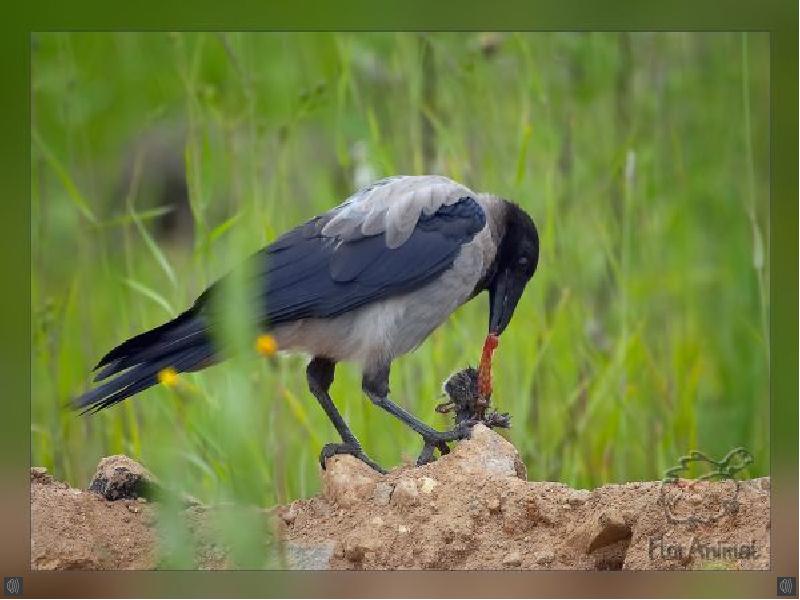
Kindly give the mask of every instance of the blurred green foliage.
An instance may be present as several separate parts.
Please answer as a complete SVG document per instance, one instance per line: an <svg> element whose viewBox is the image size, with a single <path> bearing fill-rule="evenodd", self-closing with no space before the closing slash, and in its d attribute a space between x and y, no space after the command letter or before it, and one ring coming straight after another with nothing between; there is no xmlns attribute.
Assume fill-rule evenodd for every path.
<svg viewBox="0 0 800 600"><path fill-rule="evenodd" d="M692 448L720 457L734 446L746 446L755 456L749 475L768 475L768 201L769 43L767 35L715 33L438 33L151 33L141 34L47 33L32 36L32 460L74 485L85 485L100 456L122 452L142 461L171 484L202 499L269 505L316 491L319 449L337 435L306 389L303 357L249 357L182 377L178 389L156 388L92 417L77 417L64 404L89 386L91 366L112 346L183 311L210 282L281 232L341 202L360 182L392 174L437 172L520 203L540 226L541 264L495 357L495 405L514 416L509 436L522 453L531 479L559 480L579 488L626 480L654 480ZM482 297L463 307L413 354L396 360L391 380L394 399L438 428L447 427L447 418L434 412L443 378L478 359L487 323L487 299ZM342 364L331 393L370 455L389 467L418 454L420 439L374 406L361 393L357 369ZM189 230L162 227L167 209L158 183L171 178L187 185Z"/></svg>

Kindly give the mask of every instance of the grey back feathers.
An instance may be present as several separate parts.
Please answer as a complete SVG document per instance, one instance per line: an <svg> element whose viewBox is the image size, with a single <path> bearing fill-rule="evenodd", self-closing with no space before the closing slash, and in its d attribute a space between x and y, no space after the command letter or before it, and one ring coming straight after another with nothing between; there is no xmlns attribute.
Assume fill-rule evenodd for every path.
<svg viewBox="0 0 800 600"><path fill-rule="evenodd" d="M322 234L327 237L337 237L346 240L385 233L386 246L390 249L396 249L406 242L412 234L421 215L431 215L444 206L451 205L465 197L477 198L474 191L446 177L437 175L422 176L398 176L382 179L357 192L337 209L335 215L322 229Z"/></svg>

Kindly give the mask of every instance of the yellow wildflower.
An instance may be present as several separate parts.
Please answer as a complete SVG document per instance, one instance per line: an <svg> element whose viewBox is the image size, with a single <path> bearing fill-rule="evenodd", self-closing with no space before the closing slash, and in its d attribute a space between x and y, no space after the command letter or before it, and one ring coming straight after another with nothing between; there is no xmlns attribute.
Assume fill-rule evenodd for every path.
<svg viewBox="0 0 800 600"><path fill-rule="evenodd" d="M278 344L274 337L268 334L261 334L256 341L256 351L263 356L268 357L274 355L278 349Z"/></svg>
<svg viewBox="0 0 800 600"><path fill-rule="evenodd" d="M168 367L158 372L157 378L159 383L169 388L172 388L176 386L178 382L178 374L174 368Z"/></svg>

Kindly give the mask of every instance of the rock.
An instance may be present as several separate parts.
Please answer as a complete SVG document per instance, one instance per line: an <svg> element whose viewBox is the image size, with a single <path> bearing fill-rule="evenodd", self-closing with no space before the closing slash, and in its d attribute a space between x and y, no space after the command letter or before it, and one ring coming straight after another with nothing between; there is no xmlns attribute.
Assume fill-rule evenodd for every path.
<svg viewBox="0 0 800 600"><path fill-rule="evenodd" d="M151 498L155 495L158 485L152 474L140 464L124 455L114 455L102 459L98 465L97 469L89 485L89 491L98 493L108 500L116 500L125 499L134 500L140 497L147 497Z"/></svg>
<svg viewBox="0 0 800 600"><path fill-rule="evenodd" d="M380 506L385 506L389 505L393 488L391 484L381 481L376 484L373 494L373 499L374 503Z"/></svg>
<svg viewBox="0 0 800 600"><path fill-rule="evenodd" d="M408 508L419 504L419 493L417 489L416 484L413 480L404 477L397 482L391 495L391 504L403 508Z"/></svg>
<svg viewBox="0 0 800 600"><path fill-rule="evenodd" d="M285 545L285 556L287 568L294 570L326 570L330 568L330 562L333 556L336 545L333 541L319 544L304 544L290 543Z"/></svg>
<svg viewBox="0 0 800 600"><path fill-rule="evenodd" d="M286 525L291 525L295 520L298 514L294 504L291 504L279 513L280 517Z"/></svg>
<svg viewBox="0 0 800 600"><path fill-rule="evenodd" d="M430 477L424 476L421 481L420 491L425 494L430 494L433 490L438 484L436 480Z"/></svg>
<svg viewBox="0 0 800 600"><path fill-rule="evenodd" d="M523 480L527 478L525 466L513 445L502 437L481 423L473 427L470 439L459 443L453 453L453 457L458 460L462 469L466 472L484 476L488 473L505 477L518 477Z"/></svg>
<svg viewBox="0 0 800 600"><path fill-rule="evenodd" d="M376 481L378 474L363 462L350 455L338 455L326 460L326 468L322 474L322 489L324 497L329 501L341 507L348 507L373 497Z"/></svg>
<svg viewBox="0 0 800 600"><path fill-rule="evenodd" d="M569 540L569 544L588 555L598 549L631 537L632 531L630 526L621 515L613 509L608 509L593 520L578 526Z"/></svg>
<svg viewBox="0 0 800 600"><path fill-rule="evenodd" d="M517 567L521 565L522 561L520 553L517 551L512 551L505 556L502 560L503 566L508 567Z"/></svg>
<svg viewBox="0 0 800 600"><path fill-rule="evenodd" d="M573 490L569 496L567 501L570 506L576 507L585 504L588 500L591 495L590 490L581 489L579 490Z"/></svg>
<svg viewBox="0 0 800 600"><path fill-rule="evenodd" d="M534 559L537 565L544 566L549 566L555 561L555 555L552 551L546 550L534 554Z"/></svg>
<svg viewBox="0 0 800 600"><path fill-rule="evenodd" d="M32 481L37 480L43 483L50 483L53 479L51 475L49 475L47 469L44 467L30 467L30 480Z"/></svg>
<svg viewBox="0 0 800 600"><path fill-rule="evenodd" d="M630 527L621 515L613 511L609 511L601 514L598 520L599 529L589 545L589 553L598 548L606 546L630 537L632 532Z"/></svg>

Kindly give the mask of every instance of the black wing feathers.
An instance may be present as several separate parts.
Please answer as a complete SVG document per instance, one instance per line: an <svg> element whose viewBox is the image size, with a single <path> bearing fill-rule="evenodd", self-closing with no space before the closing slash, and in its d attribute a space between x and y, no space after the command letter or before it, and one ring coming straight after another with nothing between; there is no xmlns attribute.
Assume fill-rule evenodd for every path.
<svg viewBox="0 0 800 600"><path fill-rule="evenodd" d="M386 297L411 291L429 282L451 266L463 245L485 226L485 216L481 207L474 199L466 197L453 204L441 208L431 215L422 214L410 238L398 248L392 250L386 246L384 233L360 237L347 241L323 237L320 232L330 215L320 217L286 234L262 252L264 285L262 299L262 319L265 325L272 326L302 318L330 318Z"/></svg>
<svg viewBox="0 0 800 600"><path fill-rule="evenodd" d="M213 347L204 319L194 307L176 318L154 329L134 337L119 345L101 359L95 369L103 367L95 376L94 381L101 381L113 375L118 375L74 400L74 405L86 412L96 412L156 384L159 371L169 367L179 372L192 370L214 356Z"/></svg>

